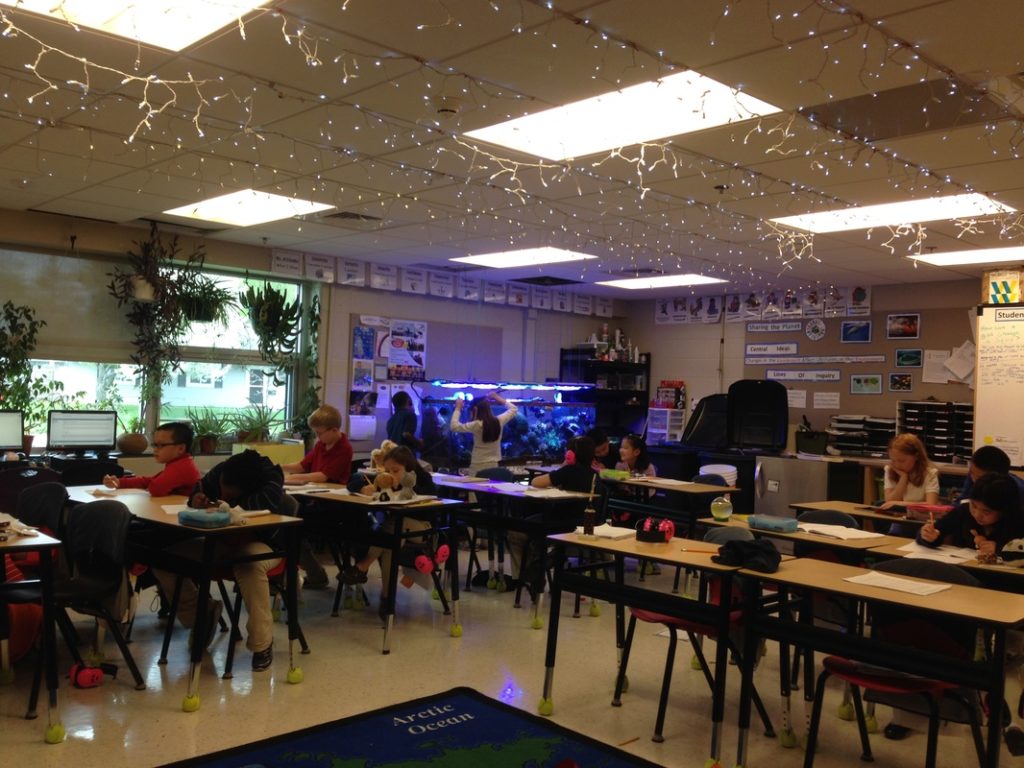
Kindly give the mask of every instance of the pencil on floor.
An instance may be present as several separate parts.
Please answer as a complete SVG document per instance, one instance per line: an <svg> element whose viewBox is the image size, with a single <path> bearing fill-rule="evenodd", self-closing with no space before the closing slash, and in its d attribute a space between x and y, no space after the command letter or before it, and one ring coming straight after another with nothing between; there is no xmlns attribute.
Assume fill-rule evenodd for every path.
<svg viewBox="0 0 1024 768"><path fill-rule="evenodd" d="M637 736L617 744L618 747L624 746L630 744L639 740L639 736Z"/></svg>

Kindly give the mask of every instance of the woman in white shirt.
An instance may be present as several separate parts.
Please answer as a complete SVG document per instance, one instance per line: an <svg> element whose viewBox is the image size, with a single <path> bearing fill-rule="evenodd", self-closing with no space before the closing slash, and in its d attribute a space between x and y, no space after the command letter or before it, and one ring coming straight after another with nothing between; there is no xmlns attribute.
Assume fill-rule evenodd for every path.
<svg viewBox="0 0 1024 768"><path fill-rule="evenodd" d="M470 421L461 423L461 413L465 401L457 399L450 423L450 427L453 432L467 432L472 434L474 438L469 473L474 476L480 470L498 466L501 459L501 437L503 426L517 414L516 405L508 402L496 392L475 398L470 405ZM491 411L490 400L500 405L506 406L506 410L499 416L495 417Z"/></svg>

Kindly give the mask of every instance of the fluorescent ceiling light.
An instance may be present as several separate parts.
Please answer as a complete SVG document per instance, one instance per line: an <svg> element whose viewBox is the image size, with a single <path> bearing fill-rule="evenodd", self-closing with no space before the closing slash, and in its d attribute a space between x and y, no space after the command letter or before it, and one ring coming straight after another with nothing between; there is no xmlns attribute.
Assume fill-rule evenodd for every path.
<svg viewBox="0 0 1024 768"><path fill-rule="evenodd" d="M333 206L251 190L243 190L165 211L165 214L242 227L309 214L329 209Z"/></svg>
<svg viewBox="0 0 1024 768"><path fill-rule="evenodd" d="M793 228L818 233L823 233L867 229L879 226L899 226L931 221L948 220L1011 212L1015 210L978 193L965 194L868 206L854 207L840 210L771 219L774 223Z"/></svg>
<svg viewBox="0 0 1024 768"><path fill-rule="evenodd" d="M955 266L978 265L1011 262L1024 263L1024 247L1020 246L985 249L976 249L911 256L912 260L942 267Z"/></svg>
<svg viewBox="0 0 1024 768"><path fill-rule="evenodd" d="M600 285L633 290L642 289L653 289L670 287L704 285L708 284L725 283L726 280L697 274L689 273L690 274L662 275L654 277L644 277L606 281L595 283Z"/></svg>
<svg viewBox="0 0 1024 768"><path fill-rule="evenodd" d="M598 257L585 254L552 247L541 247L511 251L452 258L451 261L495 268L504 268L525 267L546 264L571 262L594 259Z"/></svg>
<svg viewBox="0 0 1024 768"><path fill-rule="evenodd" d="M102 31L121 37L174 51L178 51L228 25L262 4L262 0L138 0L0 0L0 4L66 21L72 24Z"/></svg>
<svg viewBox="0 0 1024 768"><path fill-rule="evenodd" d="M606 150L669 137L779 112L779 108L749 96L693 71L686 71L654 81L643 83L469 132L466 136L552 160L583 156Z"/></svg>

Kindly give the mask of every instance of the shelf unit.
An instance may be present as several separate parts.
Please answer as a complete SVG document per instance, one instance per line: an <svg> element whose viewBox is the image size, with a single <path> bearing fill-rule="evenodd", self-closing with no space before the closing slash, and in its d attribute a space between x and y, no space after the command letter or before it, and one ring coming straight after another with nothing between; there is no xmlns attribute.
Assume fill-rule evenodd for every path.
<svg viewBox="0 0 1024 768"><path fill-rule="evenodd" d="M676 442L681 441L685 425L685 412L681 409L649 408L648 412L647 435L647 444L656 445L668 442Z"/></svg>
<svg viewBox="0 0 1024 768"><path fill-rule="evenodd" d="M577 382L594 384L594 389L565 394L565 401L594 403L596 407L596 426L606 431L611 438L642 432L650 398L650 353L646 354L644 362L604 361L593 358L594 348L589 346L581 348L561 349L559 379L564 382Z"/></svg>
<svg viewBox="0 0 1024 768"><path fill-rule="evenodd" d="M909 432L918 435L924 443L930 458L937 462L951 462L955 459L965 459L971 456L973 449L973 434L974 420L973 405L969 403L927 401L899 401L897 409L897 429L898 433Z"/></svg>

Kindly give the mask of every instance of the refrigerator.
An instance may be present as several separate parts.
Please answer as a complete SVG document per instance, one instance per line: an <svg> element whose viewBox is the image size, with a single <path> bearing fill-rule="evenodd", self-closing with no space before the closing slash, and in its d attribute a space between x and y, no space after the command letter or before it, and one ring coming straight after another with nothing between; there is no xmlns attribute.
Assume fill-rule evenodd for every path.
<svg viewBox="0 0 1024 768"><path fill-rule="evenodd" d="M795 515L789 505L793 503L829 500L829 462L773 456L761 456L757 458L754 476L754 513L790 517Z"/></svg>

